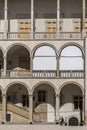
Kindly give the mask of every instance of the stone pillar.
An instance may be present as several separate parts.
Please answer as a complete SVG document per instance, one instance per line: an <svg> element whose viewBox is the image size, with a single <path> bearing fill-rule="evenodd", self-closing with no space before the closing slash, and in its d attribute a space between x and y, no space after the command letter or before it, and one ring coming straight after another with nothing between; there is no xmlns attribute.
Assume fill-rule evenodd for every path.
<svg viewBox="0 0 87 130"><path fill-rule="evenodd" d="M2 94L2 122L5 123L6 121L6 94Z"/></svg>
<svg viewBox="0 0 87 130"><path fill-rule="evenodd" d="M56 123L59 119L60 113L60 95L58 94L56 94Z"/></svg>
<svg viewBox="0 0 87 130"><path fill-rule="evenodd" d="M57 61L57 68L56 66L57 70L57 77L59 77L59 63L60 57L58 55L56 59Z"/></svg>
<svg viewBox="0 0 87 130"><path fill-rule="evenodd" d="M85 95L84 99L85 97L84 101L85 99L84 105L85 103L85 109L84 107L85 111L85 122L87 125L87 38L83 41L86 43L84 43L85 45L84 49L85 47L85 60L84 58L85 62L85 69L84 70L85 76L84 79L85 77L84 81L85 79L84 88L84 97Z"/></svg>
<svg viewBox="0 0 87 130"><path fill-rule="evenodd" d="M32 124L33 120L33 95L30 94L29 97L29 123Z"/></svg>
<svg viewBox="0 0 87 130"><path fill-rule="evenodd" d="M82 37L84 38L86 36L85 27L85 0L82 0L82 12L83 10L82 15Z"/></svg>
<svg viewBox="0 0 87 130"><path fill-rule="evenodd" d="M31 38L34 38L34 0L31 0Z"/></svg>
<svg viewBox="0 0 87 130"><path fill-rule="evenodd" d="M56 29L56 38L60 38L60 0L57 0L57 16Z"/></svg>
<svg viewBox="0 0 87 130"><path fill-rule="evenodd" d="M4 74L2 75L6 76L7 64L6 57L4 55L3 59L4 57Z"/></svg>
<svg viewBox="0 0 87 130"><path fill-rule="evenodd" d="M85 103L85 96L83 94L82 102L83 102L82 106L83 104L82 109L82 119L84 122L85 118L85 107L84 109Z"/></svg>
<svg viewBox="0 0 87 130"><path fill-rule="evenodd" d="M7 39L8 26L8 18L7 17L8 13L7 0L4 0L4 4L5 2L4 7L4 38Z"/></svg>
<svg viewBox="0 0 87 130"><path fill-rule="evenodd" d="M31 56L30 59L30 71L32 77L33 75L33 56Z"/></svg>

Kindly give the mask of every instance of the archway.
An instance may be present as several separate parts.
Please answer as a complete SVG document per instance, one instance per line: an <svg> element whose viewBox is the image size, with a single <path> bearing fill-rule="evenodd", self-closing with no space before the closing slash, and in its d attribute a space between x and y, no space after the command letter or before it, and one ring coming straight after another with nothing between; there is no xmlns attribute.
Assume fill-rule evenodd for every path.
<svg viewBox="0 0 87 130"><path fill-rule="evenodd" d="M12 76L19 76L17 77L22 76L29 76L30 66L30 54L28 50L24 47L20 45L16 45L12 47L8 50L7 57L7 71L8 69L7 73L8 71L8 76L14 77Z"/></svg>
<svg viewBox="0 0 87 130"><path fill-rule="evenodd" d="M41 46L35 50L34 54L33 63L33 70L56 70L56 55L55 50L51 47L47 45L43 45L45 46ZM49 65L50 63L50 67Z"/></svg>
<svg viewBox="0 0 87 130"><path fill-rule="evenodd" d="M47 84L44 83L39 85L34 89L33 95L34 97L33 101L34 100L33 106L34 110L34 121L39 122L54 122L55 120L55 92L54 88Z"/></svg>
<svg viewBox="0 0 87 130"><path fill-rule="evenodd" d="M78 117L80 122L82 122L84 120L83 109L83 95L82 91L80 87L74 84L69 84L65 85L61 90L60 95L60 116L61 114L64 118L65 122L69 123L67 122L69 117L75 115L73 116Z"/></svg>
<svg viewBox="0 0 87 130"><path fill-rule="evenodd" d="M12 85L7 89L7 114L8 116L7 121L16 122L21 122L19 123L24 122L28 122L29 116L28 117L29 111L28 113L29 105L29 101L28 92L27 88L23 85L18 83L17 85L17 83Z"/></svg>
<svg viewBox="0 0 87 130"><path fill-rule="evenodd" d="M60 54L60 63L59 61L60 65L59 64L60 68L58 69L63 70L83 70L84 66L83 61L83 56L82 52L80 48L74 45L69 45L64 48L63 49Z"/></svg>

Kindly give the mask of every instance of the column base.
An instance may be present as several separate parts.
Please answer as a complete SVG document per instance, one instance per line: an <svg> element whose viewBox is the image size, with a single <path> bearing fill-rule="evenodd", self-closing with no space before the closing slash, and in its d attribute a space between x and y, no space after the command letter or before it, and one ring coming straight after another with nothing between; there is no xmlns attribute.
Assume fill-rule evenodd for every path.
<svg viewBox="0 0 87 130"><path fill-rule="evenodd" d="M33 124L33 122L31 121L29 121L29 124Z"/></svg>
<svg viewBox="0 0 87 130"><path fill-rule="evenodd" d="M85 123L87 126L87 114L85 117Z"/></svg>
<svg viewBox="0 0 87 130"><path fill-rule="evenodd" d="M3 124L5 124L5 122L0 122Z"/></svg>

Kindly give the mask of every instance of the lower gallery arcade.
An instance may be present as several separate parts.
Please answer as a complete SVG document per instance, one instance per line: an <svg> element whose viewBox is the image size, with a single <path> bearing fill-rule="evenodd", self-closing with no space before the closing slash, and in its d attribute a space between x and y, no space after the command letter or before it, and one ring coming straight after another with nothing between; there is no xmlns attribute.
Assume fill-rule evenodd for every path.
<svg viewBox="0 0 87 130"><path fill-rule="evenodd" d="M83 91L80 87L73 83L70 83L64 86L59 89L54 88L53 86L46 83L42 83L38 85L31 90L27 90L29 89L25 86L21 84L17 83L11 85L7 88L6 92L3 92L2 88L0 91L0 122L5 122L9 123L13 122L18 123L35 123L33 122L40 123L40 122L53 123L58 122L59 118L62 117L63 117L65 123L69 125L71 125L73 121L78 124L84 121L84 100L83 95L84 97Z"/></svg>

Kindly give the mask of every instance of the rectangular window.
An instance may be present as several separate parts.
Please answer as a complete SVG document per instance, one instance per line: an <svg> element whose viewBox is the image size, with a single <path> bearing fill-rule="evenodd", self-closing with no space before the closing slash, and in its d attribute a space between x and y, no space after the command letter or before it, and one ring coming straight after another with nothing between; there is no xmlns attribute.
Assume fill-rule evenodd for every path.
<svg viewBox="0 0 87 130"><path fill-rule="evenodd" d="M82 102L82 96L74 96L74 109L82 109L83 100Z"/></svg>
<svg viewBox="0 0 87 130"><path fill-rule="evenodd" d="M11 99L11 95L7 95L7 101L9 101L10 103Z"/></svg>
<svg viewBox="0 0 87 130"><path fill-rule="evenodd" d="M38 102L46 102L46 91L38 91Z"/></svg>
<svg viewBox="0 0 87 130"><path fill-rule="evenodd" d="M87 34L87 22L85 22L85 30Z"/></svg>
<svg viewBox="0 0 87 130"><path fill-rule="evenodd" d="M82 25L82 22L80 21L75 21L74 24L75 32L81 32L82 28L81 29ZM85 21L85 30L87 34L87 21Z"/></svg>
<svg viewBox="0 0 87 130"><path fill-rule="evenodd" d="M76 21L74 24L75 30L75 32L80 32L81 30L81 25L80 21Z"/></svg>
<svg viewBox="0 0 87 130"><path fill-rule="evenodd" d="M31 23L29 22L19 22L19 31L20 35L19 33L19 38L23 38L26 39L30 37L29 33L31 28Z"/></svg>
<svg viewBox="0 0 87 130"><path fill-rule="evenodd" d="M21 57L20 55L19 60L19 66L23 69L28 69L29 71L30 67L30 63L29 65L30 61L29 57Z"/></svg>
<svg viewBox="0 0 87 130"><path fill-rule="evenodd" d="M28 95L23 95L22 97L22 101L23 107L29 107L29 100Z"/></svg>
<svg viewBox="0 0 87 130"><path fill-rule="evenodd" d="M57 25L56 21L47 21L46 24L46 29L47 35L44 37L51 38L56 38L56 27ZM62 21L60 21L60 33L62 30Z"/></svg>
<svg viewBox="0 0 87 130"><path fill-rule="evenodd" d="M11 121L11 114L7 114L6 117L6 121L9 122Z"/></svg>

